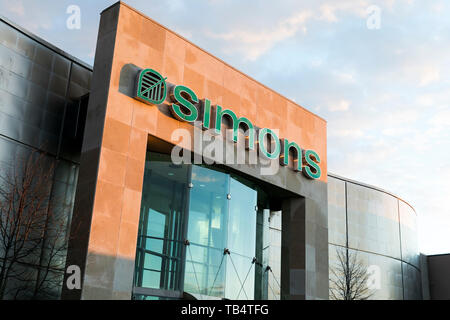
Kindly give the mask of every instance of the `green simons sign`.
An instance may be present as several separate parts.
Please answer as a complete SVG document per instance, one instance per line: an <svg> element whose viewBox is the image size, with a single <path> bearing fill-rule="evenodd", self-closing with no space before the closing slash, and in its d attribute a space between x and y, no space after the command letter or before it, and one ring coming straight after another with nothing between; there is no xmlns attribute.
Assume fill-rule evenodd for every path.
<svg viewBox="0 0 450 320"><path fill-rule="evenodd" d="M180 121L193 122L202 119L202 125L204 129L213 129L216 134L221 134L222 120L225 117L231 120L233 129L233 141L238 142L238 133L240 125L245 125L248 131L247 144L249 149L254 150L256 145L258 145L258 151L271 160L279 158L281 166L289 166L289 152L294 151L294 170L302 173L307 177L311 179L319 179L321 175L320 162L320 156L313 150L303 150L296 142L285 139L279 139L274 131L268 128L256 129L250 120L244 117L238 117L232 110L226 109L219 105L212 105L210 100L206 98L200 101L194 91L187 87L182 85L176 85L170 88L169 96L171 103L169 108L173 116ZM138 73L135 98L145 103L153 105L161 104L166 100L168 88L164 77L159 73L152 69L144 69ZM273 147L268 148L265 142L269 137Z"/></svg>

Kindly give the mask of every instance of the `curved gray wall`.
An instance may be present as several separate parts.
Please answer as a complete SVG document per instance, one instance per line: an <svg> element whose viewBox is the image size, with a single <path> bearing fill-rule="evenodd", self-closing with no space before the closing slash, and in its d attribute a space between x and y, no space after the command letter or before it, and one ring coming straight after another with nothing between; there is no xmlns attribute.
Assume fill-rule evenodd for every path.
<svg viewBox="0 0 450 320"><path fill-rule="evenodd" d="M328 175L328 200L329 246L330 268L335 268L336 260L336 251L348 247L350 252L355 253L366 266L375 266L374 268L379 270L380 280L378 289L373 289L372 299L392 299L396 300L407 299L422 299L421 280L417 239L417 217L413 208L401 199L384 191L333 175Z"/></svg>

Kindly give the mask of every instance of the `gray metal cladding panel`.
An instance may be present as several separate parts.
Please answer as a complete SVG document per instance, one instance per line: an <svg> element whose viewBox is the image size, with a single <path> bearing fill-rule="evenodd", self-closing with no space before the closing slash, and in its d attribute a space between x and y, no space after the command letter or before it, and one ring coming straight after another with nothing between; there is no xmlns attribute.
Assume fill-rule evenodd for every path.
<svg viewBox="0 0 450 320"><path fill-rule="evenodd" d="M0 66L8 70L25 78L27 78L30 76L32 69L32 61L23 56L11 49L7 47L0 43Z"/></svg>
<svg viewBox="0 0 450 320"><path fill-rule="evenodd" d="M17 33L17 36L16 51L23 56L32 59L34 58L36 49L36 42L28 37L20 33Z"/></svg>
<svg viewBox="0 0 450 320"><path fill-rule="evenodd" d="M419 256L418 239L417 235L418 231L417 224L417 218L416 214L412 208L407 204L400 200L399 201L400 230L401 237L402 253L402 260L411 264L420 269Z"/></svg>
<svg viewBox="0 0 450 320"><path fill-rule="evenodd" d="M30 82L28 88L27 96L26 97L26 101L33 104L36 107L38 107L42 109L46 109L45 108L47 89L32 82Z"/></svg>
<svg viewBox="0 0 450 320"><path fill-rule="evenodd" d="M25 121L29 124L34 127L41 128L43 125L43 121L44 115L43 111L39 107L32 103L27 102L23 104L24 110L21 114L13 115L12 116L19 119L20 120Z"/></svg>
<svg viewBox="0 0 450 320"><path fill-rule="evenodd" d="M36 47L35 54L33 60L35 62L39 64L44 68L48 70L51 70L53 62L53 58L56 53L54 53L49 49L40 44L36 43Z"/></svg>
<svg viewBox="0 0 450 320"><path fill-rule="evenodd" d="M52 74L51 77L48 89L52 92L61 96L64 97L66 96L67 86L67 84L68 80L55 74Z"/></svg>
<svg viewBox="0 0 450 320"><path fill-rule="evenodd" d="M79 65L75 64L74 64L72 68L71 81L72 81L79 86L86 89L89 89L91 85L92 72L89 70Z"/></svg>
<svg viewBox="0 0 450 320"><path fill-rule="evenodd" d="M47 101L46 110L53 113L57 114L62 113L64 112L65 102L65 101L64 97L62 97L56 94L49 92L47 95Z"/></svg>
<svg viewBox="0 0 450 320"><path fill-rule="evenodd" d="M27 110L26 103L24 100L0 88L0 111L13 117L19 119L25 114L25 110Z"/></svg>
<svg viewBox="0 0 450 320"><path fill-rule="evenodd" d="M345 183L344 181L332 177L328 177L328 181L327 185L328 189L328 242L344 246L346 245L346 214Z"/></svg>
<svg viewBox="0 0 450 320"><path fill-rule="evenodd" d="M49 85L50 81L51 73L46 69L42 67L38 64L37 63L33 63L31 79L31 81L45 89L47 89Z"/></svg>
<svg viewBox="0 0 450 320"><path fill-rule="evenodd" d="M0 137L0 161L1 163L0 168L4 168L5 165L11 165L14 161L16 157L16 152L18 144L16 142L8 140L4 138Z"/></svg>
<svg viewBox="0 0 450 320"><path fill-rule="evenodd" d="M398 212L398 199L384 192L347 182L347 199L348 229L349 247L384 255L400 259L400 238Z"/></svg>
<svg viewBox="0 0 450 320"><path fill-rule="evenodd" d="M0 88L20 98L25 100L27 97L29 81L22 77L0 66Z"/></svg>
<svg viewBox="0 0 450 320"><path fill-rule="evenodd" d="M59 55L55 55L54 57L53 72L60 77L68 79L69 78L70 68L70 61L67 59Z"/></svg>
<svg viewBox="0 0 450 320"><path fill-rule="evenodd" d="M69 89L68 96L70 99L76 99L88 93L89 93L89 89L83 87L72 81L71 81L69 85Z"/></svg>
<svg viewBox="0 0 450 320"><path fill-rule="evenodd" d="M92 71L70 60L19 31L0 20L0 121L2 125L0 133L8 137L31 146L53 153L58 151L58 142L61 136L66 106L71 106L79 97L89 93ZM73 161L78 161L81 148L77 143L75 147L69 147L61 146L64 150L64 157ZM70 140L64 139L63 143L71 144Z"/></svg>
<svg viewBox="0 0 450 320"><path fill-rule="evenodd" d="M24 123L0 111L0 134L6 136L15 140L19 140L20 142L21 136L21 126Z"/></svg>
<svg viewBox="0 0 450 320"><path fill-rule="evenodd" d="M46 145L42 146L39 145L39 137L41 132L39 128L29 125L28 124L23 122L19 122L18 125L20 128L20 136L18 140L28 145L40 147L45 148L45 150L49 150L50 149L46 148Z"/></svg>
<svg viewBox="0 0 450 320"><path fill-rule="evenodd" d="M349 249L349 254L356 258L357 263L367 268L370 276L367 285L370 281L370 286L367 287L371 295L369 299L372 300L403 300L403 292L402 269L401 262L395 259L375 254ZM337 280L337 279L331 270L334 270L337 275L342 269L339 265L339 260L337 256L337 251L342 251L345 255L345 248L329 244L329 257L330 279ZM333 286L331 282L329 286Z"/></svg>
<svg viewBox="0 0 450 320"><path fill-rule="evenodd" d="M0 43L7 47L11 48L15 48L16 46L18 34L16 31L6 24L2 22L0 24Z"/></svg>
<svg viewBox="0 0 450 320"><path fill-rule="evenodd" d="M403 284L404 288L404 300L421 300L422 298L421 275L419 270L413 266L407 263L403 262L402 263Z"/></svg>

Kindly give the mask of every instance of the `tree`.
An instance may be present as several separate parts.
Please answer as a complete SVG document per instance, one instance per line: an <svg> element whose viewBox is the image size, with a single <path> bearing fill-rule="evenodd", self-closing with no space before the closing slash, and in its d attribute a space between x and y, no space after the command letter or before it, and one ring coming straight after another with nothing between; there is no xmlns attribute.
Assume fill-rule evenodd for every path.
<svg viewBox="0 0 450 320"><path fill-rule="evenodd" d="M359 258L356 252L350 252L348 248L343 249L336 249L337 263L331 268L330 287L330 298L334 300L367 300L374 294L368 287L369 274L367 268Z"/></svg>
<svg viewBox="0 0 450 320"><path fill-rule="evenodd" d="M64 271L67 246L67 226L69 222L67 214L59 210L58 199L52 195L53 180L55 172L54 160L42 153L33 151L26 156L16 159L14 163L9 166L3 166L0 176L0 299L39 299L56 298L62 283L62 278Z"/></svg>

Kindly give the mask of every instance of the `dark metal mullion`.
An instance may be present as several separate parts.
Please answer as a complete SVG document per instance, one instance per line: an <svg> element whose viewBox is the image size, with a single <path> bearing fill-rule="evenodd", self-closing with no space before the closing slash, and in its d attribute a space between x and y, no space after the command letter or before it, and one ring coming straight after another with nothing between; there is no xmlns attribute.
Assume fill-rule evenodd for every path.
<svg viewBox="0 0 450 320"><path fill-rule="evenodd" d="M180 258L175 258L170 256L166 254L160 253L155 251L143 249L144 252L149 254L157 256L163 259L168 259L170 258L179 260L178 259Z"/></svg>
<svg viewBox="0 0 450 320"><path fill-rule="evenodd" d="M161 264L160 286L160 287L165 288L166 288L166 284L167 280L166 277L167 271L166 273L167 259L167 245L168 241L164 240L163 243L163 247L162 251L164 254L164 256L160 258L162 259ZM170 212L169 215L165 214L165 225L164 238L167 239L167 233L166 226L167 228L167 223L170 222ZM170 207L169 210L171 210Z"/></svg>
<svg viewBox="0 0 450 320"><path fill-rule="evenodd" d="M81 105L82 99L81 97L78 101L78 105L76 118L75 125L76 123L75 127L74 138L76 138L78 133L79 117L80 117Z"/></svg>
<svg viewBox="0 0 450 320"><path fill-rule="evenodd" d="M174 226L176 222L177 208L176 201L176 197L177 185L176 181L172 181L172 204L170 208L170 213L169 220L170 222L168 226L168 239L175 240L176 238L176 234ZM174 241L168 241L168 256L167 264L166 277L167 289L171 289L174 282L172 269L173 267L174 245L175 245Z"/></svg>
<svg viewBox="0 0 450 320"><path fill-rule="evenodd" d="M211 191L210 196L210 202L209 209L210 209L208 213L209 217L208 222L208 237L207 254L206 267L205 278L206 276L205 283L208 283L209 286L209 282L210 262L210 246L212 234L211 229L211 217L212 203L214 195ZM210 291L214 289L215 288L211 288ZM208 291L205 293L208 294ZM207 286L206 289L207 290L208 290Z"/></svg>
<svg viewBox="0 0 450 320"><path fill-rule="evenodd" d="M138 279L138 283L142 286L143 277L143 273L142 271L144 266L146 246L147 239L144 236L143 239L141 243L141 255L139 263L139 270L140 270ZM147 234L148 218L150 208L147 208L144 204L143 211L144 215L143 224L142 228L143 234Z"/></svg>
<svg viewBox="0 0 450 320"><path fill-rule="evenodd" d="M404 285L405 285L404 281L403 262L403 253L402 242L401 223L400 216L399 199L397 199L397 210L399 234L400 254L400 264L401 268L402 288L402 296L404 301L405 299L405 290Z"/></svg>
<svg viewBox="0 0 450 320"><path fill-rule="evenodd" d="M187 240L188 232L189 213L190 203L190 188L187 186L191 183L192 173L192 164L188 166L187 175L186 179L188 183L183 184L184 189L187 192L182 192L182 204L184 204L184 210L180 215L181 225L183 229L182 232L182 240ZM181 258L179 267L180 273L179 284L176 285L183 293L184 291L185 267L186 265L186 254L187 246L182 244L181 249Z"/></svg>
<svg viewBox="0 0 450 320"><path fill-rule="evenodd" d="M172 259L174 276L172 278L172 285L174 289L179 287L180 284L179 281L178 271L180 263L181 256L180 247L180 241L175 241L172 245L173 255L174 258ZM181 206L177 206L174 212L175 215L174 220L173 231L176 236L176 240L182 239L181 229L181 225L182 209L181 209L183 202L184 194L183 192L184 188L182 188L182 192L180 202L181 200Z"/></svg>
<svg viewBox="0 0 450 320"><path fill-rule="evenodd" d="M173 276L171 278L171 288L175 288L174 289L178 287L178 281L177 271L179 260L178 261L179 251L179 242L175 241L171 243L172 257L173 257L171 260ZM174 239L178 241L179 235L180 237L179 230L179 223L180 215L181 215L179 207L177 205L176 209L173 214L174 214L173 223L173 228Z"/></svg>
<svg viewBox="0 0 450 320"><path fill-rule="evenodd" d="M226 219L225 225L226 227L224 234L225 234L225 242L228 249L228 239L229 233L230 217L231 213L230 212L230 203L228 198L228 194L232 195L231 194L231 176L228 172L226 175L227 179L227 187L228 187L226 199L226 214L224 215L224 219ZM227 275L228 259L225 259L223 269L224 267L224 287L223 298L225 298L225 294L227 285Z"/></svg>
<svg viewBox="0 0 450 320"><path fill-rule="evenodd" d="M165 257L162 257L162 272L160 278L162 282L162 287L168 290L169 286L169 276L170 258L170 243L173 241L167 241L168 239L172 239L171 234L171 227L172 217L174 209L173 207L175 202L174 196L175 192L175 182L172 181L171 185L172 189L171 196L171 201L169 207L169 212L166 216L166 222L164 236L165 240L163 242L163 250ZM169 249L169 254L168 252Z"/></svg>
<svg viewBox="0 0 450 320"><path fill-rule="evenodd" d="M182 291L172 290L157 289L153 288L137 287L133 287L133 292L138 295L153 296L167 298L171 298L180 299L184 296Z"/></svg>
<svg viewBox="0 0 450 320"><path fill-rule="evenodd" d="M56 159L59 160L59 157L62 143L64 126L67 110L69 95L70 82L72 73L73 66L73 62L71 60L70 65L69 74L68 76L66 89L65 96L65 100L63 113L61 126L59 136L58 145L56 153Z"/></svg>
<svg viewBox="0 0 450 320"><path fill-rule="evenodd" d="M144 266L143 270L155 272L159 272L160 274L161 270L149 268L145 268Z"/></svg>
<svg viewBox="0 0 450 320"><path fill-rule="evenodd" d="M346 225L346 270L348 271L346 271L348 274L349 266L349 243L348 216L348 198L347 187L347 183L345 180L345 209L346 219L345 217ZM347 276L346 277L346 290L345 295L349 294L347 292L349 289L349 280Z"/></svg>

